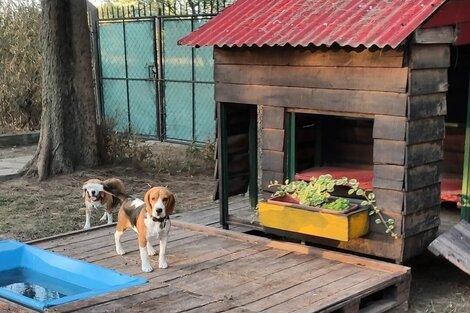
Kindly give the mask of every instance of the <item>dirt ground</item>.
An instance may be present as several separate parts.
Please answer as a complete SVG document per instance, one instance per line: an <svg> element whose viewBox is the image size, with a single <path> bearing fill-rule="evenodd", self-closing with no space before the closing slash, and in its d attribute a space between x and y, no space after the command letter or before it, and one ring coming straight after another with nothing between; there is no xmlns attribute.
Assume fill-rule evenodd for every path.
<svg viewBox="0 0 470 313"><path fill-rule="evenodd" d="M84 181L93 178L105 179L111 177L118 177L123 181L127 192L142 199L149 186L167 186L176 194L176 212L182 212L203 206L212 202L212 196L216 182L212 176L213 168L198 169L198 174L192 175L187 172L172 170L173 174L162 171L158 172L133 166L118 165L89 169L79 170L69 175L60 175L39 183L36 178L18 178L0 183L0 239L10 238L25 241L80 229L84 226L85 218L84 203L81 190ZM15 156L33 154L35 150L35 146L0 148L0 158L10 158ZM169 153L180 156L185 155L186 146L171 146L165 145L162 151ZM98 225L105 222L98 221L103 212L95 212L93 216L92 225Z"/></svg>
<svg viewBox="0 0 470 313"><path fill-rule="evenodd" d="M129 193L142 197L149 185L166 185L175 192L177 199L177 212L190 210L212 202L212 195L215 184L210 167L200 170L197 175L191 175L186 172L174 170L172 175L164 172L156 172L130 166L108 166L95 169L81 170L69 175L58 176L40 183L33 178L20 178L0 183L0 238L13 238L24 241L60 233L81 229L84 223L83 199L81 195L81 187L83 182L90 178L118 177L123 180ZM428 252L404 264L412 268L412 281L409 313L470 313L470 277L445 260ZM159 161L162 166L168 166L176 156L185 155L185 148L172 145L159 149L166 152ZM0 148L0 158L5 158L32 153L36 147ZM458 211L454 209L444 209L441 218L443 227L448 228L458 221ZM100 213L94 214L93 225L99 224ZM392 313L401 313L396 310ZM162 160L169 159L167 163Z"/></svg>

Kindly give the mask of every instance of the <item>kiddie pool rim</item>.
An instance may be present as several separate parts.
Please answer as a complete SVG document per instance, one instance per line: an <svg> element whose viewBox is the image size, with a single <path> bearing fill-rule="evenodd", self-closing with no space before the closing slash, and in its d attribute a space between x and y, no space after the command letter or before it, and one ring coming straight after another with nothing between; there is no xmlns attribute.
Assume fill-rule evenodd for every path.
<svg viewBox="0 0 470 313"><path fill-rule="evenodd" d="M27 268L37 271L37 267L31 267L31 264L22 264L24 258L23 254L28 253L42 260L46 259L53 260L52 264L57 263L72 264L80 269L84 268L90 270L93 276L102 274L111 277L119 278L122 281L114 285L107 281L107 286L67 296L57 299L42 302L29 298L8 290L4 288L0 288L0 297L32 309L42 311L46 308L84 299L90 298L94 296L107 294L119 290L130 288L139 285L147 283L149 281L140 277L125 274L100 266L39 248L14 240L0 240L0 272L20 267ZM21 256L16 262L10 262L10 260L2 260L2 252L15 254Z"/></svg>

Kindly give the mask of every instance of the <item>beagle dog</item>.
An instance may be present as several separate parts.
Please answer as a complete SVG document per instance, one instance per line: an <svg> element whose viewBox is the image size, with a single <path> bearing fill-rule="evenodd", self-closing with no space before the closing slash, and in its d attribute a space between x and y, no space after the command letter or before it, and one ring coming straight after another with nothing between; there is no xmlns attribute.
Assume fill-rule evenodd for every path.
<svg viewBox="0 0 470 313"><path fill-rule="evenodd" d="M114 235L116 251L118 255L125 255L120 239L125 230L131 228L137 232L141 262L141 268L143 272L151 272L153 268L150 262L149 256L155 255L156 251L150 243L150 237L156 237L159 241L159 268L167 268L168 266L165 256L169 232L171 227L170 216L173 212L175 208L175 198L172 192L167 187L153 187L147 191L143 201L134 197L121 194L122 204L119 210L116 230Z"/></svg>
<svg viewBox="0 0 470 313"><path fill-rule="evenodd" d="M91 211L97 209L104 209L104 213L100 220L103 221L107 219L107 223L110 224L113 222L113 218L112 213L114 209L118 207L121 202L118 197L112 195L112 194L105 192L104 186L110 186L114 189L122 193L125 193L123 182L117 178L112 178L102 181L98 179L91 179L85 182L82 188L85 205L86 219L84 229L87 229L91 227Z"/></svg>

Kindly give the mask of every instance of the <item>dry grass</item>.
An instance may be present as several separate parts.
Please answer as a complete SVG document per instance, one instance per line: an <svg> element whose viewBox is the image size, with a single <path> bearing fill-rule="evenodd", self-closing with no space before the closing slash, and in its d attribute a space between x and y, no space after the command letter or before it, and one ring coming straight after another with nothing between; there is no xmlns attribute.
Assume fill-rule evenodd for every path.
<svg viewBox="0 0 470 313"><path fill-rule="evenodd" d="M0 126L8 125L12 129L38 129L41 115L41 72L40 39L41 20L39 2L31 0L18 0L14 1L0 0L1 11L0 16Z"/></svg>
<svg viewBox="0 0 470 313"><path fill-rule="evenodd" d="M151 163L147 166L139 165L120 159L118 164L102 166L97 168L80 170L68 175L59 175L42 182L37 182L36 178L25 177L4 182L0 182L0 238L12 238L25 241L80 229L84 226L84 205L81 189L83 182L91 178L105 179L111 177L118 177L124 181L127 192L136 196L142 198L149 186L167 186L176 194L177 202L176 212L182 212L200 207L212 203L212 196L215 186L210 163L198 158L202 150L187 146L148 142L139 144L136 148L151 152L144 164ZM26 152L33 153L34 145L28 149L14 149L10 148L0 149L0 157L10 157L22 155ZM93 215L93 225L103 224L99 220L103 212L96 211ZM156 162L163 162L161 167L157 170L152 164Z"/></svg>
<svg viewBox="0 0 470 313"><path fill-rule="evenodd" d="M180 145L155 141L146 141L134 134L124 134L115 132L115 123L111 120L106 120L100 125L103 142L100 153L105 164L132 164L133 166L151 171L157 174L164 174L175 175L185 173L191 175L201 174L202 173L207 174L213 170L214 166L214 153L215 145L211 141L201 146L191 145Z"/></svg>

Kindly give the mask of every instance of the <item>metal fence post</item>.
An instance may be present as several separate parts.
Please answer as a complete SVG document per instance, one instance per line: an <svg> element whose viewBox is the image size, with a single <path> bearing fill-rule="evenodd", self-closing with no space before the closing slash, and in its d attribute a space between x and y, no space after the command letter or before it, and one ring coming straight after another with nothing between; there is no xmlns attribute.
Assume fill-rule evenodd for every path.
<svg viewBox="0 0 470 313"><path fill-rule="evenodd" d="M156 40L157 44L156 53L157 62L156 60L157 74L157 112L159 113L157 117L159 126L158 130L157 130L160 141L164 141L166 137L165 130L165 124L164 94L164 90L163 57L163 25L162 18L163 20L162 11L159 7L155 19L157 26Z"/></svg>

